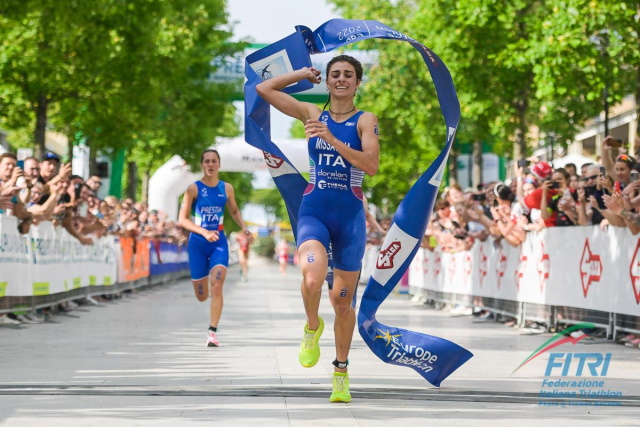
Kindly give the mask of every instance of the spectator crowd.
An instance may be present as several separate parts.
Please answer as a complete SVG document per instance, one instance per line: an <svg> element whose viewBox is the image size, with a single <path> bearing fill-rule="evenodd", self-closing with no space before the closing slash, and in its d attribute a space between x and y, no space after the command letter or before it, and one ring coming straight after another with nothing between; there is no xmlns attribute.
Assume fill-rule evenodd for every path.
<svg viewBox="0 0 640 427"><path fill-rule="evenodd" d="M11 215L17 217L19 233L25 234L29 232L31 226L46 221L63 228L84 245L92 245L95 239L107 235L140 238L146 237L178 244L185 244L189 235L175 222L169 219L165 213L154 209L150 210L146 202L137 202L129 198L121 200L113 196L107 196L101 199L98 195L102 184L102 178L93 174L87 181L77 175L72 175L71 163L63 164L58 156L49 152L39 159L30 157L19 163L15 154L8 152L0 155L0 215ZM4 316L0 314L0 324L16 320L14 315ZM59 307L63 310L75 308L72 302Z"/></svg>
<svg viewBox="0 0 640 427"><path fill-rule="evenodd" d="M602 142L601 163L586 163L578 170L573 163L555 169L548 163L534 158L522 159L514 164L512 176L504 182L490 182L471 189L464 189L455 184L445 188L435 205L423 247L432 250L437 247L444 252L456 252L470 249L476 240L484 241L491 236L497 245L501 240L517 248L524 240L527 233L555 227L596 225L603 229L610 227L626 228L631 234L636 235L640 232L640 164L622 148L620 141L608 136ZM455 314L474 314L483 319L497 318L514 327L516 320L477 308L482 305L481 299L477 297L473 307L462 306L448 307ZM636 348L640 346L640 335L629 334L621 338L628 344ZM537 333L547 330L547 325L532 322L525 327L528 332ZM573 309L571 315L581 315ZM591 333L595 331L578 331L578 333Z"/></svg>
<svg viewBox="0 0 640 427"><path fill-rule="evenodd" d="M602 142L600 163L585 163L578 169L573 163L555 169L548 163L534 158L522 159L514 163L511 175L505 182L491 182L466 190L455 184L445 188L436 202L422 245L427 250L438 250L451 253L470 249L476 240L483 241L491 237L497 245L501 241L517 247L525 240L527 233L540 231L545 228L596 225L603 229L610 227L626 228L633 235L640 233L640 164L622 148L620 141L608 136ZM63 164L57 155L49 153L38 159L30 156L19 165L15 154L5 153L0 156L0 215L14 215L18 220L19 233L27 233L32 225L46 220L63 228L85 245L91 245L94 239L108 234L131 237L147 237L182 244L186 242L189 234L164 213L149 209L146 203L128 199L119 200L112 196L98 197L102 179L95 175L86 180L71 173L71 164ZM391 218L376 219L367 208L367 243L369 248L380 246L391 222ZM493 319L495 314L480 308L483 300L477 298L473 307L444 307L456 314L473 314L482 319ZM630 334L623 338L628 345L640 348L640 335ZM285 273L287 260L284 243L279 253L281 273ZM544 331L548 327L534 323L527 326L535 333ZM505 324L515 325L515 319L503 318ZM8 323L7 316L0 315L0 323ZM364 267L369 268L372 263L365 258ZM368 273L364 269L362 277L366 279Z"/></svg>

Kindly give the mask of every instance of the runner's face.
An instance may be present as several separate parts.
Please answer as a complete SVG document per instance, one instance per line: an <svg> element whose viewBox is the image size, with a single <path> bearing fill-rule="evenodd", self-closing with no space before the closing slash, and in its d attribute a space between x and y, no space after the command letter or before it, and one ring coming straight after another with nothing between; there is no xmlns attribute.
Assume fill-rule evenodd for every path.
<svg viewBox="0 0 640 427"><path fill-rule="evenodd" d="M206 176L211 176L218 172L220 166L220 162L218 157L216 153L212 152L207 152L209 153L205 153L201 166Z"/></svg>
<svg viewBox="0 0 640 427"><path fill-rule="evenodd" d="M332 65L327 78L327 86L331 95L339 97L344 96L353 97L357 88L358 88L360 82L357 80L355 68L349 62L337 62Z"/></svg>

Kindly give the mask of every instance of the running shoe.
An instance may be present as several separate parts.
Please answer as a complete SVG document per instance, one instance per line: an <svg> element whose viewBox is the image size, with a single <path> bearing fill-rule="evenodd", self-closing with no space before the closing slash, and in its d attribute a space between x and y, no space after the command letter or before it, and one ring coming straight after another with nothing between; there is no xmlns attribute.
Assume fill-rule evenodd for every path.
<svg viewBox="0 0 640 427"><path fill-rule="evenodd" d="M206 342L206 346L209 347L218 347L219 345L219 343L217 339L216 333L212 331L210 331L209 330L208 335Z"/></svg>
<svg viewBox="0 0 640 427"><path fill-rule="evenodd" d="M332 383L333 389L332 393L330 397L330 402L343 402L347 403L351 401L351 395L349 389L349 378L348 373L334 372L332 378Z"/></svg>
<svg viewBox="0 0 640 427"><path fill-rule="evenodd" d="M17 314L16 316L16 320L26 324L34 324L43 323L29 317L28 315L24 314Z"/></svg>
<svg viewBox="0 0 640 427"><path fill-rule="evenodd" d="M9 317L9 316L5 314L6 315L0 315L0 325L20 325L21 323L19 320L13 319Z"/></svg>
<svg viewBox="0 0 640 427"><path fill-rule="evenodd" d="M43 323L44 321L44 319L36 314L32 312L33 313L29 313L25 314L25 317L29 319L35 323Z"/></svg>
<svg viewBox="0 0 640 427"><path fill-rule="evenodd" d="M319 316L319 327L314 331L309 330L305 324L303 339L299 349L299 361L303 367L312 367L316 365L320 357L320 353L319 340L323 332L324 326L324 320Z"/></svg>
<svg viewBox="0 0 640 427"><path fill-rule="evenodd" d="M636 348L640 348L640 338L637 338L633 340L625 343L625 346L630 347Z"/></svg>

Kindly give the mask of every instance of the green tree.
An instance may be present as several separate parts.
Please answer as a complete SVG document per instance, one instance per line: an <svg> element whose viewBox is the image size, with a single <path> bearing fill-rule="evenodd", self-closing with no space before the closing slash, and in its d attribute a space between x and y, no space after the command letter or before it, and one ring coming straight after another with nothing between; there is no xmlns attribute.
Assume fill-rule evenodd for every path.
<svg viewBox="0 0 640 427"><path fill-rule="evenodd" d="M33 126L36 154L44 150L44 128L64 132L73 142L79 134L95 153L100 150L107 153L127 147L131 156L151 152L155 155L143 158L145 171L157 166L177 152L193 165L203 146L211 144L216 136L238 133L231 116L231 91L230 86L215 84L210 80L215 58L233 55L244 47L243 43L231 43L224 0L208 0L177 2L166 0L151 0L143 2L123 2L116 0L103 0L87 3L56 0L6 0L0 10L0 91L3 95L2 122L5 128L16 129Z"/></svg>
<svg viewBox="0 0 640 427"><path fill-rule="evenodd" d="M275 221L289 221L288 215L284 201L277 188L260 189L254 190L250 201L255 204L262 205L267 213L272 216Z"/></svg>
<svg viewBox="0 0 640 427"><path fill-rule="evenodd" d="M417 2L407 0L358 2L351 0L334 0L338 9L345 18L376 18L424 43L441 56L451 71L461 103L462 117L456 139L477 143L488 141L499 155L512 153L513 159L525 155L539 134L552 133L563 143L573 138L581 125L602 110L602 92L608 77L609 100L612 104L637 87L638 53L638 2L623 2L576 0L549 2L538 0L474 0L460 1L428 0ZM373 69L360 106L376 113L380 121L382 155L379 175L368 181L373 187L371 200L379 204L385 198L394 206L423 169L440 149L444 140L444 128L430 80L418 55L409 52L404 44L375 41L366 46L379 50L380 66ZM607 56L599 52L593 38L603 34L609 35Z"/></svg>

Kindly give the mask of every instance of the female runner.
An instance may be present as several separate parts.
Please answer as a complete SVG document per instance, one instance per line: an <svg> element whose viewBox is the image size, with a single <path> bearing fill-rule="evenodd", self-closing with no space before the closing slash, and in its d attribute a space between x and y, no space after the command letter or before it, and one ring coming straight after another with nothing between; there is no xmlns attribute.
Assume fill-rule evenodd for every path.
<svg viewBox="0 0 640 427"><path fill-rule="evenodd" d="M336 354L334 365L332 402L347 402L351 400L347 370L348 356L355 324L355 294L366 243L365 216L361 185L365 174L372 176L378 171L379 152L377 119L374 114L356 109L354 98L363 76L362 66L355 58L339 54L328 63L326 75L326 88L329 93L328 112L313 104L299 101L282 91L287 86L306 79L317 85L321 80L321 71L312 67L299 69L262 82L256 88L259 96L285 114L303 122L308 143L310 160L310 179L298 215L297 242L301 269L303 274L302 295L307 319L302 342L299 349L299 360L303 367L313 367L320 358L319 340L324 328L324 321L318 314L323 284L328 268L328 254L330 246L334 264L334 281L330 289L330 297L335 313L334 327Z"/></svg>
<svg viewBox="0 0 640 427"><path fill-rule="evenodd" d="M204 175L202 179L191 184L185 193L179 215L179 225L191 232L188 243L189 262L192 281L196 297L199 301L204 302L209 298L209 288L211 289L210 320L206 346L211 347L218 347L217 330L223 306L223 287L227 272L229 257L227 240L223 229L224 211L225 205L234 220L246 235L250 234L246 227L235 199L233 186L219 179L220 157L216 150L206 149L201 156L201 165Z"/></svg>

